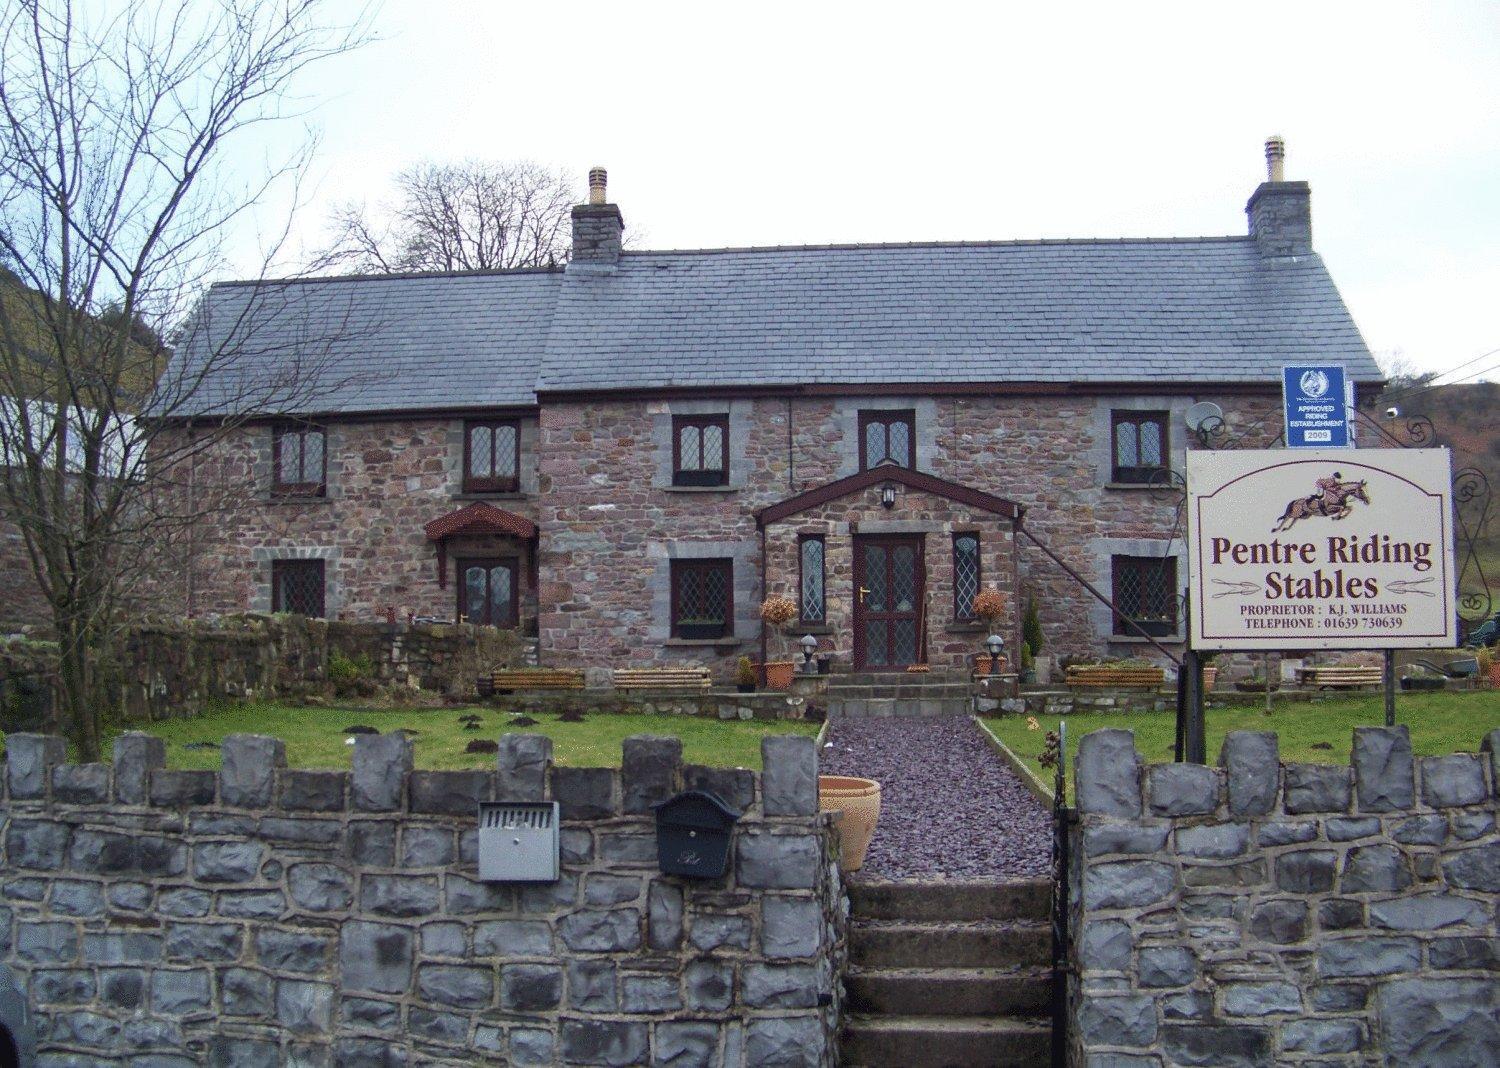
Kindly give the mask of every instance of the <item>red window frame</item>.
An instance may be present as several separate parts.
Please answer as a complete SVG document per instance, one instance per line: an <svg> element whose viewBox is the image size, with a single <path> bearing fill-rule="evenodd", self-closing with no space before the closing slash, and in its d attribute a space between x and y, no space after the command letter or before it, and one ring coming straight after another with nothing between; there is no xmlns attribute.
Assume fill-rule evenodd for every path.
<svg viewBox="0 0 1500 1068"><path fill-rule="evenodd" d="M734 626L733 560L726 558L709 559L676 559L671 561L671 614L670 623L672 637L682 639L711 639L732 637ZM683 620L682 590L683 580L688 571L720 571L724 577L725 600L722 621Z"/></svg>
<svg viewBox="0 0 1500 1068"><path fill-rule="evenodd" d="M326 570L325 561L321 559L288 559L272 561L272 611L277 613L284 612L296 612L311 618L324 618L326 613ZM283 580L293 571L315 572L317 597L315 604L304 606L315 610L299 612L297 607L288 606L282 594Z"/></svg>
<svg viewBox="0 0 1500 1068"><path fill-rule="evenodd" d="M979 531L956 531L952 537L951 546L953 565L952 577L954 602L954 619L959 622L971 622L978 621L973 609L973 599L971 595L967 605L961 603L961 597L959 587L959 553L958 544L960 539L973 538L974 544L975 596L983 587L982 541Z"/></svg>
<svg viewBox="0 0 1500 1068"><path fill-rule="evenodd" d="M310 424L284 424L273 428L272 457L272 492L277 495L318 497L326 494L328 455L328 442L326 428ZM296 481L282 481L282 460L286 449L294 443L297 453L297 466L300 479ZM317 435L321 441L321 464L317 471L309 472L306 468L306 440L311 435ZM316 475L315 479L307 476Z"/></svg>
<svg viewBox="0 0 1500 1068"><path fill-rule="evenodd" d="M515 419L484 419L465 421L464 428L463 476L463 493L491 493L514 492L518 489L521 446L520 423ZM475 430L488 429L493 431L490 442L489 468L494 474L478 475L474 474L474 440ZM515 445L510 473L504 476L495 470L497 449L496 442L499 430L509 430L513 436Z"/></svg>
<svg viewBox="0 0 1500 1068"><path fill-rule="evenodd" d="M1149 411L1115 410L1112 414L1110 437L1110 444L1112 463L1112 481L1123 484L1143 484L1151 482L1158 472L1170 468L1169 412L1163 411ZM1123 425L1132 426L1136 448L1136 459L1140 460L1140 437L1141 427L1147 424L1155 424L1159 436L1161 464L1152 466L1139 463L1132 465L1122 465L1119 447L1119 428Z"/></svg>
<svg viewBox="0 0 1500 1068"><path fill-rule="evenodd" d="M673 445L673 484L679 486L718 486L727 485L729 478L730 449L729 420L727 414L674 416L672 425ZM703 467L684 469L682 458L682 439L684 430L697 430L699 437L699 455L702 456L702 435L704 430L711 427L720 429L722 435L721 466L717 468L707 468Z"/></svg>
<svg viewBox="0 0 1500 1068"><path fill-rule="evenodd" d="M859 461L861 470L866 470L881 463L886 457L881 457L872 464L867 452L867 428L871 423L884 425L885 451L888 457L890 452L890 425L903 422L907 428L907 455L905 463L894 457L890 457L897 465L910 469L915 469L915 411L911 409L901 410L860 410L858 417L857 430L859 438Z"/></svg>
<svg viewBox="0 0 1500 1068"><path fill-rule="evenodd" d="M827 607L826 584L827 562L826 553L827 549L825 536L821 534L803 534L798 536L798 609L800 621L804 624L821 626L827 624ZM805 609L807 600L806 591L807 572L806 568L805 545L810 542L817 542L822 550L819 554L819 614L815 617L806 616Z"/></svg>

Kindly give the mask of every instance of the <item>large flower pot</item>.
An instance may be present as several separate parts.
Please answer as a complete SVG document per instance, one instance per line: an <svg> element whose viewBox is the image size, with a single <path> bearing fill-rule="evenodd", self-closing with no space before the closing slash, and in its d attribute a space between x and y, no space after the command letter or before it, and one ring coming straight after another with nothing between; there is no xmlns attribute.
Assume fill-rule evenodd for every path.
<svg viewBox="0 0 1500 1068"><path fill-rule="evenodd" d="M765 678L765 684L768 689L785 691L791 687L794 671L794 663L790 661L780 661L778 662L767 662L763 665Z"/></svg>
<svg viewBox="0 0 1500 1068"><path fill-rule="evenodd" d="M839 826L841 840L840 869L849 872L860 870L862 866L877 823L880 806L880 787L877 782L862 778L839 776L819 776L819 806L821 811L837 811L842 813Z"/></svg>

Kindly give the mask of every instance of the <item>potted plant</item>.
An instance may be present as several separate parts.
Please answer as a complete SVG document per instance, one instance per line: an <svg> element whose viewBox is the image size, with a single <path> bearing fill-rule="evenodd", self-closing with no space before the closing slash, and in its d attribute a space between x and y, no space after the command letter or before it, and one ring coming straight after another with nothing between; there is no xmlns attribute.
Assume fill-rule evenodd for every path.
<svg viewBox="0 0 1500 1068"><path fill-rule="evenodd" d="M1035 680L1035 673L1034 656L1029 642L1022 642L1020 682L1024 684L1033 684Z"/></svg>
<svg viewBox="0 0 1500 1068"><path fill-rule="evenodd" d="M743 693L751 693L755 691L756 685L756 673L749 657L742 656L737 660L735 680L738 692Z"/></svg>
<svg viewBox="0 0 1500 1068"><path fill-rule="evenodd" d="M1213 662L1218 653L1215 652L1204 652L1199 654L1202 667L1202 688L1204 693L1212 692L1216 683L1218 671L1217 665Z"/></svg>
<svg viewBox="0 0 1500 1068"><path fill-rule="evenodd" d="M1003 595L997 590L989 588L979 591L974 597L972 603L972 615L982 623L988 633L994 634L1005 614L1005 601ZM989 654L981 652L974 655L973 661L975 675L990 675L993 662ZM998 670L1003 671L1005 666L1005 658L1001 656Z"/></svg>
<svg viewBox="0 0 1500 1068"><path fill-rule="evenodd" d="M1044 642L1038 607L1034 595L1029 595L1022 621L1022 640L1031 647L1036 682L1045 684L1051 682L1052 665L1053 657L1041 655Z"/></svg>
<svg viewBox="0 0 1500 1068"><path fill-rule="evenodd" d="M1488 680L1492 686L1500 686L1500 677L1497 676L1500 665L1496 660L1492 648L1485 646L1481 646L1476 650L1477 676L1481 681Z"/></svg>
<svg viewBox="0 0 1500 1068"><path fill-rule="evenodd" d="M797 605L787 598L773 595L762 603L760 613L764 625L781 632L797 617ZM768 661L764 664L765 684L769 689L785 690L790 688L794 670L794 660Z"/></svg>

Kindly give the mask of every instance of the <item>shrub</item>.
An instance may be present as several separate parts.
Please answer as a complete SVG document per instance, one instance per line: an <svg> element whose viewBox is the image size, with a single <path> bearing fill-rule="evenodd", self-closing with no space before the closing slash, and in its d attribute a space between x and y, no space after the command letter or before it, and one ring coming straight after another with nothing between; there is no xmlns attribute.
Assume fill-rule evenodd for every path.
<svg viewBox="0 0 1500 1068"><path fill-rule="evenodd" d="M761 617L764 622L774 627L782 627L797 617L797 607L794 602L786 598L778 596L771 596L762 603L760 610Z"/></svg>
<svg viewBox="0 0 1500 1068"><path fill-rule="evenodd" d="M1028 597L1022 623L1022 634L1023 640L1031 649L1034 656L1040 654L1043 648L1043 637L1038 608L1034 595Z"/></svg>
<svg viewBox="0 0 1500 1068"><path fill-rule="evenodd" d="M1003 595L999 591L992 589L985 589L976 594L973 600L972 609L975 616L991 626L1005 614L1005 603Z"/></svg>
<svg viewBox="0 0 1500 1068"><path fill-rule="evenodd" d="M754 686L757 681L757 676L749 656L742 656L737 660L735 679L738 686Z"/></svg>
<svg viewBox="0 0 1500 1068"><path fill-rule="evenodd" d="M328 679L336 694L343 696L360 690L363 684L373 680L375 671L373 663L368 654L362 653L352 657L340 652L335 652L330 655L328 663Z"/></svg>

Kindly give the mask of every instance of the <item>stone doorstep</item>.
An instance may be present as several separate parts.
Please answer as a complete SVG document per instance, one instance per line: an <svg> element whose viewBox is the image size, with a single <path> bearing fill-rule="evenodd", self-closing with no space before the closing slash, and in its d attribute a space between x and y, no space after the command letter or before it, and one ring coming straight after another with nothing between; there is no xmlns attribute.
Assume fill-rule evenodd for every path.
<svg viewBox="0 0 1500 1068"><path fill-rule="evenodd" d="M852 1012L926 1016L1000 1016L1013 1017L1046 1016L1050 1010L1052 987L1052 968L1035 966L1020 969L994 968L944 969L899 968L887 969L851 968L844 977Z"/></svg>
<svg viewBox="0 0 1500 1068"><path fill-rule="evenodd" d="M1046 923L1050 920L1053 886L1050 880L932 881L865 881L856 879L848 884L852 918L856 920L893 920L916 921L954 920L1027 920Z"/></svg>
<svg viewBox="0 0 1500 1068"><path fill-rule="evenodd" d="M927 716L934 717L967 715L970 710L968 699L926 699L919 701L885 699L867 700L863 699L845 700L831 696L826 702L829 715L868 716L878 717Z"/></svg>
<svg viewBox="0 0 1500 1068"><path fill-rule="evenodd" d="M872 1016L852 1013L846 1020L840 1043L840 1061L848 1068L900 1065L906 1068L1029 1068L1049 1062L1051 1043L1051 1021L962 1016L952 1017L912 1016Z"/></svg>
<svg viewBox="0 0 1500 1068"><path fill-rule="evenodd" d="M851 923L849 934L850 962L866 968L961 968L1049 966L1051 962L1052 946L1050 924L1034 921L919 922L862 920Z"/></svg>

